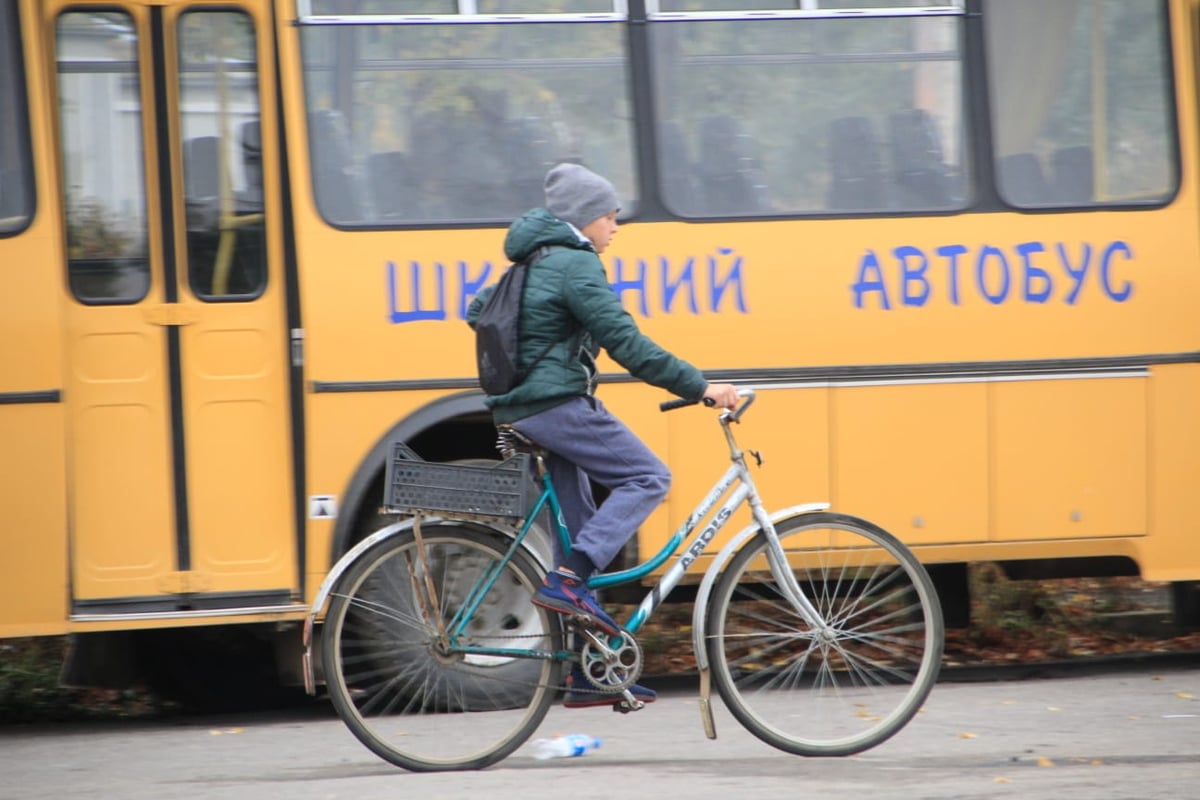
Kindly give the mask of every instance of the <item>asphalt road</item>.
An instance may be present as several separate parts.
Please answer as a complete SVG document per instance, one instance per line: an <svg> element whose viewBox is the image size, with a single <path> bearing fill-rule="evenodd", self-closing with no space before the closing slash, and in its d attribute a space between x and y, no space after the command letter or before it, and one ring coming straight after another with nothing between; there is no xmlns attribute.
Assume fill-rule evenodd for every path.
<svg viewBox="0 0 1200 800"><path fill-rule="evenodd" d="M700 724L695 689L691 684L667 688L657 703L627 717L604 710L552 710L539 735L580 731L604 739L603 747L581 758L537 762L524 749L492 769L471 773L411 774L385 764L360 745L323 703L277 713L183 718L170 721L0 727L0 798L151 800L205 798L274 799L479 798L483 800L654 798L881 798L930 799L1019 798L1023 800L1183 800L1200 797L1200 663L1166 670L1150 668L1063 678L939 684L916 719L893 739L862 755L840 759L805 759L778 752L743 731L718 703L717 741L706 740Z"/></svg>

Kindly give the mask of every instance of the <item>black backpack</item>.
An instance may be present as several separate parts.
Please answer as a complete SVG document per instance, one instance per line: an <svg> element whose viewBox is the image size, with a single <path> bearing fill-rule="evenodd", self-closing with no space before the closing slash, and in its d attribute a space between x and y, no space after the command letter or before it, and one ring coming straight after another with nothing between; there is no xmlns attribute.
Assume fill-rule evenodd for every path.
<svg viewBox="0 0 1200 800"><path fill-rule="evenodd" d="M509 266L482 307L475 322L477 366L480 386L489 395L501 395L509 392L524 381L533 367L545 357L556 342L551 342L523 369L518 368L519 324L527 269L555 250L564 248L556 246L538 248L529 258Z"/></svg>

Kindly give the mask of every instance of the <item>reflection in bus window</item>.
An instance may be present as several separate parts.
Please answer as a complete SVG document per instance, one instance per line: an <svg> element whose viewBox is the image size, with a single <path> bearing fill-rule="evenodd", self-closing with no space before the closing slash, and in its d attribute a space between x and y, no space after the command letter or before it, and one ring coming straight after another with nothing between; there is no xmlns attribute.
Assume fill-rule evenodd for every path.
<svg viewBox="0 0 1200 800"><path fill-rule="evenodd" d="M179 23L182 131L189 283L196 296L205 299L248 299L261 294L266 282L260 121L255 36L251 18L242 12L204 10L185 13Z"/></svg>
<svg viewBox="0 0 1200 800"><path fill-rule="evenodd" d="M1029 0L987 0L984 13L989 23L987 45L998 190L1006 203L1021 207L1079 206L1161 203L1175 191L1176 148L1171 107L1171 82L1165 6L1158 0L1061 0L1050 4Z"/></svg>
<svg viewBox="0 0 1200 800"><path fill-rule="evenodd" d="M6 3L0 6L0 235L20 230L27 224L32 213L33 197L30 175L29 140L26 126L27 120L23 87L24 73L20 65L21 49L18 45L19 22L16 17L16 4Z"/></svg>
<svg viewBox="0 0 1200 800"><path fill-rule="evenodd" d="M905 17L735 19L680 15L650 23L658 118L667 122L659 128L658 161L667 207L684 216L764 215L831 212L904 212L961 208L966 202L967 179L964 158L965 126L960 48L962 16L955 12L943 16ZM664 4L664 11L727 8L729 4L681 3Z"/></svg>
<svg viewBox="0 0 1200 800"><path fill-rule="evenodd" d="M64 180L69 285L77 298L86 302L135 302L146 295L149 285L146 212L142 154L142 121L137 56L137 34L132 19L122 12L71 12L62 14L57 21L57 66Z"/></svg>
<svg viewBox="0 0 1200 800"><path fill-rule="evenodd" d="M579 161L613 179L628 211L636 205L633 145L624 23L604 20L566 24L475 22L304 27L302 37L311 165L317 208L329 222L342 226L506 221L543 202L542 181L547 168L560 161Z"/></svg>

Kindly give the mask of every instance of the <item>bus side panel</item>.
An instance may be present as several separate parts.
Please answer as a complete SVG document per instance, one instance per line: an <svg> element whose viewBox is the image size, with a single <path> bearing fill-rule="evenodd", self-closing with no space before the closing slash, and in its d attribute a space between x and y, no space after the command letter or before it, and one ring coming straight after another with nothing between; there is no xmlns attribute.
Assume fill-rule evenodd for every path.
<svg viewBox="0 0 1200 800"><path fill-rule="evenodd" d="M1149 399L1151 445L1150 521L1153 534L1146 543L1141 559L1143 578L1156 581L1196 579L1196 564L1200 563L1200 423L1197 416L1197 403L1200 396L1200 368L1195 365L1172 365L1155 367Z"/></svg>
<svg viewBox="0 0 1200 800"><path fill-rule="evenodd" d="M988 528L987 438L986 434L987 392L984 383L958 383L835 388L836 402L830 428L835 509L863 516L882 525L910 545L986 539Z"/></svg>
<svg viewBox="0 0 1200 800"><path fill-rule="evenodd" d="M1147 533L1147 379L1138 377L1103 379L1026 381L993 384L994 470L995 494L993 506L995 537L999 540L1048 539L1141 535Z"/></svg>
<svg viewBox="0 0 1200 800"><path fill-rule="evenodd" d="M62 404L0 404L0 508L5 509L0 542L4 554L0 561L0 638L12 636L47 635L65 632L68 589L66 584L67 562L64 487L65 479ZM17 382L7 368L10 363L7 353L0 374L0 393L9 392ZM7 296L0 300L0 320L11 320ZM13 242L0 241L0 262L6 262ZM13 342L8 325L0 321L0 337Z"/></svg>
<svg viewBox="0 0 1200 800"><path fill-rule="evenodd" d="M26 227L7 219L10 236L0 236L0 358L0 507L3 511L0 542L0 637L59 634L66 630L68 587L63 384L60 249L58 243L56 178L51 169L44 77L37 67L43 63L36 34L38 17L35 3L25 3L18 9L21 34L31 151L26 151L20 134L6 143L4 177L10 181L33 176L36 205L16 209L30 214ZM1 107L20 107L22 98L9 95ZM0 204L4 215L14 213L11 205Z"/></svg>

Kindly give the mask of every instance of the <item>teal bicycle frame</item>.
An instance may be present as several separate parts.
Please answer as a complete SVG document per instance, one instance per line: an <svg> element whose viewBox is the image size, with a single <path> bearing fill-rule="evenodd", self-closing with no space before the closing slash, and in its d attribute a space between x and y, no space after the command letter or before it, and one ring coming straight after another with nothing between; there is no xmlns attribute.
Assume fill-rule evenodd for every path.
<svg viewBox="0 0 1200 800"><path fill-rule="evenodd" d="M747 401L733 411L723 411L720 421L729 447L732 464L654 557L627 570L594 575L588 582L589 588L598 589L640 580L678 554L675 561L645 596L624 627L631 634L635 634L672 590L680 583L687 571L742 504L749 500L756 527L766 531L772 544L767 554L771 569L800 613L817 629L826 625L820 615L796 584L776 535L773 522L764 509L745 461L745 454L737 445L730 429L754 399L753 390L742 390ZM549 507L564 554L570 552L571 542L557 494L541 454L535 454L542 490L503 557L481 576L446 626L448 645L452 651L479 655L568 660L572 654L515 648L482 647L459 643L479 605L528 535L534 522L545 509ZM711 519L702 529L698 527L714 510ZM718 508L720 501L736 483L735 488ZM803 510L827 506L821 503Z"/></svg>

